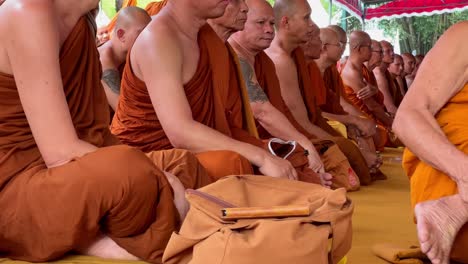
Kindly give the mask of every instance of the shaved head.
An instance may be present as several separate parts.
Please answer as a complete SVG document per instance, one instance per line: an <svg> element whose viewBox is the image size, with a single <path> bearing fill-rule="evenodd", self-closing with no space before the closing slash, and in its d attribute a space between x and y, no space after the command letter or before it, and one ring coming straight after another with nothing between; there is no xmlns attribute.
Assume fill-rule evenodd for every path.
<svg viewBox="0 0 468 264"><path fill-rule="evenodd" d="M345 31L340 27L336 25L331 25L327 27L332 30L338 35L339 41L341 44L341 57L345 51L347 42L347 35Z"/></svg>
<svg viewBox="0 0 468 264"><path fill-rule="evenodd" d="M301 45L302 48L307 59L310 60L318 59L320 56L322 44L321 37L321 29L314 23L313 23L311 32L312 32L310 37L308 41L305 44Z"/></svg>
<svg viewBox="0 0 468 264"><path fill-rule="evenodd" d="M390 64L393 62L394 58L394 54L393 45L389 42L384 40L380 42L382 47L383 53L383 57L382 62L389 64Z"/></svg>
<svg viewBox="0 0 468 264"><path fill-rule="evenodd" d="M403 53L402 55L404 67L404 75L411 75L414 70L416 63L415 57L410 53Z"/></svg>
<svg viewBox="0 0 468 264"><path fill-rule="evenodd" d="M245 0L248 8L247 20L245 24L244 30L234 33L228 41L234 41L245 49L254 54L262 51L270 46L275 34L274 27L274 15L272 6L265 0Z"/></svg>
<svg viewBox="0 0 468 264"><path fill-rule="evenodd" d="M293 15L297 7L296 6L296 2L298 1L292 0L276 0L273 7L274 11L274 15L278 26L280 21L283 17L289 17Z"/></svg>
<svg viewBox="0 0 468 264"><path fill-rule="evenodd" d="M350 35L349 41L350 47L351 50L361 48L359 47L366 46L371 46L371 39L369 35L366 32L362 31L353 31Z"/></svg>
<svg viewBox="0 0 468 264"><path fill-rule="evenodd" d="M329 28L336 32L336 35L337 33L340 40L340 42L347 42L347 34L344 29L337 25L331 25L327 27Z"/></svg>
<svg viewBox="0 0 468 264"><path fill-rule="evenodd" d="M273 6L275 18L275 23L277 31L277 36L281 38L282 40L298 46L306 43L310 37L313 23L310 16L311 16L312 10L307 0L276 0L274 6Z"/></svg>
<svg viewBox="0 0 468 264"><path fill-rule="evenodd" d="M379 41L375 40L371 40L371 47L372 53L371 57L368 62L368 66L370 70L372 70L376 67L380 66L383 56L383 52L382 47Z"/></svg>
<svg viewBox="0 0 468 264"><path fill-rule="evenodd" d="M137 26L143 24L146 26L151 20L151 18L145 10L138 7L130 6L131 7L126 7L120 10L117 17L116 24L115 28L114 29L115 31L119 29L127 29L130 27L137 25Z"/></svg>
<svg viewBox="0 0 468 264"><path fill-rule="evenodd" d="M341 58L342 54L342 44L340 43L338 34L333 30L329 28L323 28L321 29L320 30L320 40L321 38L323 49L322 47L322 52L321 56L324 56L329 62L334 63L335 63Z"/></svg>
<svg viewBox="0 0 468 264"><path fill-rule="evenodd" d="M353 58L357 58L359 61L364 62L369 61L371 57L372 53L371 44L371 39L369 35L365 32L361 31L353 31L350 35L349 45L350 49L350 56Z"/></svg>

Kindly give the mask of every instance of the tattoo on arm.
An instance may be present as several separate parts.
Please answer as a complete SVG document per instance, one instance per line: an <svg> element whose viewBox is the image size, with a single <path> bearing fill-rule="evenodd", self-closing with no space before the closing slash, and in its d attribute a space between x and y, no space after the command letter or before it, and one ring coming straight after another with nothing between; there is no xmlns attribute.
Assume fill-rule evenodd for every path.
<svg viewBox="0 0 468 264"><path fill-rule="evenodd" d="M269 101L268 97L255 79L255 77L253 69L246 60L240 58L240 63L242 71L243 76L245 81L249 97L251 103L258 102L262 103L267 102Z"/></svg>
<svg viewBox="0 0 468 264"><path fill-rule="evenodd" d="M108 69L103 72L102 79L114 93L119 94L120 94L121 79L119 71L118 71L114 69Z"/></svg>

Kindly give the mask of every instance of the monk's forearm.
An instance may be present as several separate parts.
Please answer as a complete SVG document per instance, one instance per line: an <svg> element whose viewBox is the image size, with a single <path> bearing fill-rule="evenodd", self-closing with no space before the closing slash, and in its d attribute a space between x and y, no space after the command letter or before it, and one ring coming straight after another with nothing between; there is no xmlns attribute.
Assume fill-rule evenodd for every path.
<svg viewBox="0 0 468 264"><path fill-rule="evenodd" d="M92 152L96 151L98 148L95 146L84 141L78 139L61 146L57 146L56 151L49 151L46 153L41 152L44 161L47 167L50 168L61 166L66 164L75 158L80 157Z"/></svg>
<svg viewBox="0 0 468 264"><path fill-rule="evenodd" d="M340 99L340 103L344 110L348 113L355 116L361 116L364 114L361 111L352 105L342 97Z"/></svg>
<svg viewBox="0 0 468 264"><path fill-rule="evenodd" d="M428 110L410 109L406 108L398 111L393 128L397 135L404 143L418 158L455 179L460 179L465 176L468 169L468 156L456 148L454 144L449 141L432 115Z"/></svg>
<svg viewBox="0 0 468 264"><path fill-rule="evenodd" d="M322 116L329 120L332 120L337 121L346 125L356 125L357 121L357 117L349 115L337 115L325 112L322 112Z"/></svg>
<svg viewBox="0 0 468 264"><path fill-rule="evenodd" d="M196 153L206 151L223 150L227 150L235 152L241 155L250 161L254 166L262 166L266 155L270 155L267 151L256 146L236 140L200 123L195 121L182 123L175 130L169 130L165 129L171 144L176 148L186 149ZM191 131L188 134L187 131Z"/></svg>
<svg viewBox="0 0 468 264"><path fill-rule="evenodd" d="M115 112L117 107L117 106L119 99L119 93L116 92L109 88L109 87L103 80L102 82L107 99L108 103Z"/></svg>
<svg viewBox="0 0 468 264"><path fill-rule="evenodd" d="M299 124L309 133L315 136L320 139L328 139L332 137L332 136L325 131L319 127L315 125L310 122L300 122L299 120Z"/></svg>

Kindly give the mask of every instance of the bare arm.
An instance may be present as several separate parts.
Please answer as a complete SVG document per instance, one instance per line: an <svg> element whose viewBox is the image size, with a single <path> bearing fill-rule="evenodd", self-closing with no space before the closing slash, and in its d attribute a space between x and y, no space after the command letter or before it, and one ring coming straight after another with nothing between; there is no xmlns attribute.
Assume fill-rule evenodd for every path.
<svg viewBox="0 0 468 264"><path fill-rule="evenodd" d="M295 72L296 67L293 62L292 65L288 65L288 63L278 63L278 61L273 60L275 63L276 71L280 84L283 99L291 112L293 116L300 125L307 131L311 134L323 139L333 137L322 129L314 124L310 122L304 102L297 82L293 77L297 76L296 70Z"/></svg>
<svg viewBox="0 0 468 264"><path fill-rule="evenodd" d="M412 86L402 103L395 120L394 129L398 135L409 149L417 155L421 160L442 171L458 181L460 191L462 192L460 184L466 176L466 172L468 168L468 156L457 149L447 138L434 117L445 104L456 94L461 90L468 81L468 54L464 42L459 36L468 34L468 22L463 22L451 28L443 35L424 61Z"/></svg>
<svg viewBox="0 0 468 264"><path fill-rule="evenodd" d="M383 93L384 97L384 104L388 112L392 113L392 114L396 113L397 109L398 108L394 105L393 98L389 90L388 83L388 81L384 73L381 69L377 68L372 72L374 72L379 90Z"/></svg>
<svg viewBox="0 0 468 264"><path fill-rule="evenodd" d="M74 128L65 96L60 70L59 60L60 40L57 17L53 10L52 4L48 1L40 2L27 2L13 12L11 22L11 34L3 36L6 40L6 48L22 105L36 143L46 164L49 168L61 165L66 163L75 157L81 156L97 148L79 139Z"/></svg>
<svg viewBox="0 0 468 264"><path fill-rule="evenodd" d="M120 92L121 82L121 78L120 73L117 66L111 59L106 56L106 53L103 49L100 53L100 59L103 71L101 82L104 88L108 102L114 111L116 110L119 98Z"/></svg>
<svg viewBox="0 0 468 264"><path fill-rule="evenodd" d="M342 76L345 81L354 91L356 93L370 84L365 82L360 72L353 69L346 68ZM391 127L393 120L388 116L383 107L383 106L378 103L372 98L368 98L363 100L364 103L373 114L382 122L388 127Z"/></svg>
<svg viewBox="0 0 468 264"><path fill-rule="evenodd" d="M186 149L196 152L215 150L230 150L238 153L249 160L253 164L259 167L261 172L270 176L297 179L296 171L289 162L275 157L262 148L235 140L203 124L193 120L191 109L186 97L183 85L183 51L176 37L166 26L157 31L153 27L154 32L143 31L132 50L131 57L132 67L141 70L142 79L146 84L155 110L166 134L174 147Z"/></svg>
<svg viewBox="0 0 468 264"><path fill-rule="evenodd" d="M289 121L286 116L282 113L270 103L268 97L258 83L255 73L251 65L244 59L240 58L241 68L248 92L250 103L255 118L272 136L286 140L293 140L300 144L305 149L309 152L310 156L309 162L312 168L315 168L317 172L324 166L317 151L309 139L298 131Z"/></svg>

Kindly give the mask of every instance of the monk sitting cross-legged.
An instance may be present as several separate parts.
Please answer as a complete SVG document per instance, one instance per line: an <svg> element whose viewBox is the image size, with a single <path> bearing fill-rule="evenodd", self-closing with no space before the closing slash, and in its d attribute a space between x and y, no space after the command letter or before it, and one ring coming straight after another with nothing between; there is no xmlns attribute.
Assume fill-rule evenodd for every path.
<svg viewBox="0 0 468 264"><path fill-rule="evenodd" d="M402 55L404 66L403 65L404 70L402 74L402 78L404 79L403 85L404 83L405 90L405 94L408 90L410 85L411 85L410 80L411 82L410 77L412 74L415 68L415 65L416 61L414 56L410 53L403 53Z"/></svg>
<svg viewBox="0 0 468 264"><path fill-rule="evenodd" d="M96 27L94 19L90 12L99 4L97 0L70 1L66 0L16 0L4 2L0 7L0 102L0 249L1 255L14 259L37 262L45 262L57 259L71 251L107 258L134 260L139 259L154 263L161 263L162 254L172 233L176 231L188 208L184 195L184 188L198 188L211 182L209 177L193 155L184 150L172 150L145 154L133 148L123 145L109 132L109 113L107 100L101 84L101 68L96 42Z"/></svg>
<svg viewBox="0 0 468 264"><path fill-rule="evenodd" d="M390 64L388 68L388 72L390 73L390 79L393 83L392 97L394 98L395 106L397 106L398 107L402 100L405 93L405 86L406 86L403 82L402 76L404 69L403 60L401 56L395 53L394 57L394 61Z"/></svg>
<svg viewBox="0 0 468 264"><path fill-rule="evenodd" d="M367 86L377 86L376 81L371 72L364 64L366 62L371 60L374 53L372 49L374 46L367 33L360 31L352 33L350 40L350 57L342 72L342 77L345 84L345 90L346 98L367 117L372 118L378 124L377 131L378 129L377 138L374 137L378 150L383 150L383 148L388 142L387 137L388 139L391 133L390 128L392 124L393 120L390 115L386 113L384 106L382 104L380 93L378 93L372 97L366 99L362 99L358 96L358 92ZM362 44L366 47L361 47Z"/></svg>
<svg viewBox="0 0 468 264"><path fill-rule="evenodd" d="M247 10L244 1L229 1L224 17L218 17L224 13L202 12L204 16L199 18L198 4L187 1L169 1L165 5L139 37L130 53L122 85L122 95L117 112L112 124L112 130L122 141L146 151L179 147L195 152L202 163L214 179L232 174L233 168L245 173L252 173L249 162L256 166L262 174L277 177L297 179L297 173L289 161L273 155L265 149L265 143L256 137L255 124L247 118L249 108L243 107L240 95L235 62L225 43L226 38L235 31L243 28ZM307 168L311 177L317 184L321 180L315 172ZM211 18L210 22L216 29L205 23L205 18ZM301 153L306 162L300 166L308 164L303 151Z"/></svg>
<svg viewBox="0 0 468 264"><path fill-rule="evenodd" d="M393 97L393 92L396 88L392 79L391 75L388 70L389 64L393 63L395 54L394 53L393 45L387 41L380 41L383 53L382 61L379 66L374 69L373 72L375 75L377 82L377 87L382 93L384 97L384 104L387 111L393 115L396 113L397 107L395 104L395 101Z"/></svg>
<svg viewBox="0 0 468 264"><path fill-rule="evenodd" d="M378 169L382 163L380 158L377 156L373 138L376 132L376 125L374 121L367 118L362 118L362 113L342 96L344 88L342 79L336 68L337 63L344 49L339 38L335 31L330 28L324 28L320 30L320 45L313 46L309 46L305 53L312 60L309 64L309 71L314 79L317 87L323 87L326 91L326 104L321 107L323 115L332 120L337 120L347 125L348 131L348 137L356 141L363 155L366 159L368 167L371 171L371 175L374 179L380 173ZM359 95L365 96L372 96L372 91L366 95L364 92ZM371 90L370 87L363 89ZM320 73L320 78L316 75ZM346 112L345 107L350 113Z"/></svg>
<svg viewBox="0 0 468 264"><path fill-rule="evenodd" d="M331 140L339 147L340 153L343 153L360 178L370 179L369 169L364 158L355 144L349 140L341 136L335 136L329 133L334 133L334 130L328 125L326 120L322 117L321 112L316 103L316 101L314 89L324 89L319 87L314 87L313 83L311 82L304 54L300 46L308 41L313 32L313 23L310 17L311 9L307 1L300 1L283 0L275 2L274 8L277 33L271 45L266 51L268 55L274 63L280 86L281 95L292 115L302 128L315 137L322 140ZM320 73L318 73L318 78L321 78Z"/></svg>
<svg viewBox="0 0 468 264"><path fill-rule="evenodd" d="M468 22L461 22L448 29L428 54L421 66L414 82L404 99L397 113L394 124L394 128L399 137L403 140L407 148L404 155L403 166L411 181L411 202L414 209L417 226L418 236L422 250L434 264L447 264L452 260L458 263L468 263L468 178L466 173L468 166L468 121L466 117L468 113L468 52L465 39L460 37L468 35Z"/></svg>
<svg viewBox="0 0 468 264"><path fill-rule="evenodd" d="M113 31L112 38L107 42L98 48L100 55L100 59L103 70L102 82L109 104L114 111L116 110L120 92L121 79L126 60L127 54L140 33L152 19L143 9L136 7L125 7L119 11Z"/></svg>

